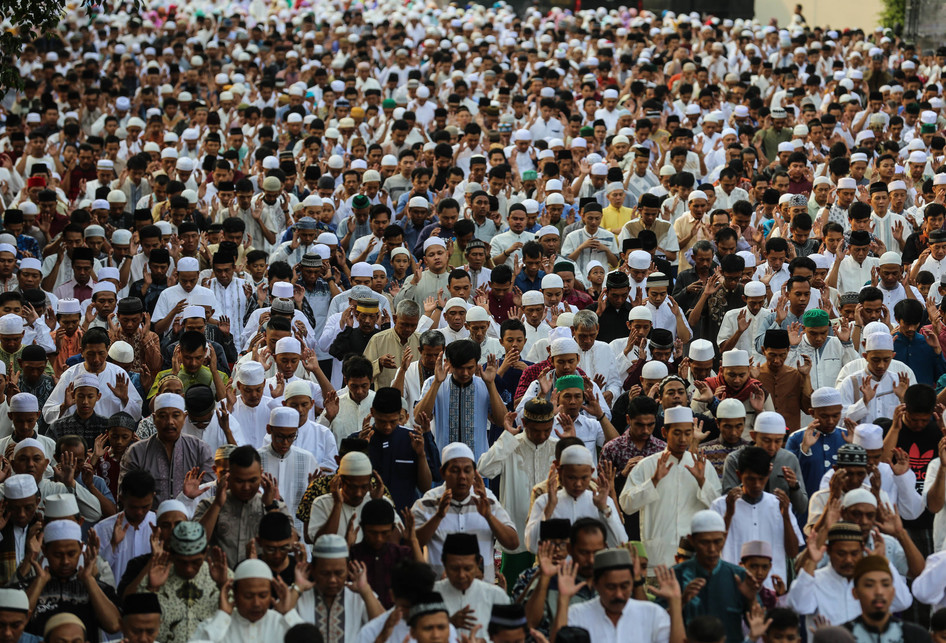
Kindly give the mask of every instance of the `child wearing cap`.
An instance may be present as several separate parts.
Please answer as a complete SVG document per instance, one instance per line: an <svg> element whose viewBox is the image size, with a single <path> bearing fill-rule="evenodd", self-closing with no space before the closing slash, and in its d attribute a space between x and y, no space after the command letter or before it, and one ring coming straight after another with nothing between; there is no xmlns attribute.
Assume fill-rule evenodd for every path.
<svg viewBox="0 0 946 643"><path fill-rule="evenodd" d="M763 608L770 609L777 606L779 597L787 593L787 586L780 575L771 575L772 584L775 589L762 586L770 577L773 566L772 544L764 540L742 542L738 565L744 568L760 587L758 594Z"/></svg>
<svg viewBox="0 0 946 643"><path fill-rule="evenodd" d="M726 311L717 334L717 344L721 353L736 349L753 352L754 348L751 332L747 332L751 328L756 317L760 314L767 298L766 285L760 281L751 281L743 286L742 300L746 305L740 308L736 308Z"/></svg>
<svg viewBox="0 0 946 643"><path fill-rule="evenodd" d="M723 352L719 376L692 382L700 392L692 398L691 406L695 412L702 413L713 410L723 399L733 398L743 403L746 410L746 422L752 424L757 413L775 410L772 397L762 386L758 379L751 376L749 353L737 349Z"/></svg>
<svg viewBox="0 0 946 643"><path fill-rule="evenodd" d="M58 299L56 310L56 319L59 325L57 329L51 332L56 348L56 355L50 362L55 376L59 377L66 368L66 360L70 357L79 353L81 338L85 331L79 325L81 314L78 299Z"/></svg>

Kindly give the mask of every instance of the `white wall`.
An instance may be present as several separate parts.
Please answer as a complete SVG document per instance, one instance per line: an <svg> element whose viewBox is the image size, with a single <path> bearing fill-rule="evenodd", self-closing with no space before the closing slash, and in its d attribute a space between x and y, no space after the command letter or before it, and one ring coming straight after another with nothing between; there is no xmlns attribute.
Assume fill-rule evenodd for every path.
<svg viewBox="0 0 946 643"><path fill-rule="evenodd" d="M803 15L810 26L830 27L839 31L845 28L860 28L870 33L878 24L878 16L882 9L882 0L802 0ZM796 0L755 0L755 16L761 25L767 25L772 18L777 19L780 27L788 26L796 4Z"/></svg>

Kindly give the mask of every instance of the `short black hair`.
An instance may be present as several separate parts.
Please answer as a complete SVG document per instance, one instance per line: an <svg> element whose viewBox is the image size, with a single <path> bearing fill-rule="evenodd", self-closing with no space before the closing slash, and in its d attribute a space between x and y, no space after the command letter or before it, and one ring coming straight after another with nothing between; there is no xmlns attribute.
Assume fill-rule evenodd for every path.
<svg viewBox="0 0 946 643"><path fill-rule="evenodd" d="M254 462L261 463L261 458L259 453L252 445L244 445L238 447L232 451L229 457L229 462L231 467L235 467L247 468L252 466Z"/></svg>
<svg viewBox="0 0 946 643"><path fill-rule="evenodd" d="M148 471L144 469L133 469L124 475L120 484L120 491L121 495L141 499L155 492L156 488L156 483L152 474Z"/></svg>
<svg viewBox="0 0 946 643"><path fill-rule="evenodd" d="M204 333L197 331L186 331L181 336L179 341L180 351L191 353L201 349L205 349L207 345L207 341Z"/></svg>
<svg viewBox="0 0 946 643"><path fill-rule="evenodd" d="M686 639L688 643L715 643L726 638L727 634L722 622L718 617L710 615L702 615L694 618L686 625Z"/></svg>
<svg viewBox="0 0 946 643"><path fill-rule="evenodd" d="M107 332L100 328L94 328L86 331L81 340L81 348L84 350L87 346L103 344L107 346L112 344Z"/></svg>
<svg viewBox="0 0 946 643"><path fill-rule="evenodd" d="M747 446L740 450L737 462L737 473L753 473L760 475L768 476L771 462L771 458L763 448L755 446Z"/></svg>
<svg viewBox="0 0 946 643"><path fill-rule="evenodd" d="M524 333L526 332L524 324L518 319L506 319L500 326L500 339L508 332L520 331Z"/></svg>
<svg viewBox="0 0 946 643"><path fill-rule="evenodd" d="M468 339L461 339L450 343L445 350L445 356L448 362L454 367L459 367L464 365L471 361L479 362L481 355L481 350L480 345Z"/></svg>

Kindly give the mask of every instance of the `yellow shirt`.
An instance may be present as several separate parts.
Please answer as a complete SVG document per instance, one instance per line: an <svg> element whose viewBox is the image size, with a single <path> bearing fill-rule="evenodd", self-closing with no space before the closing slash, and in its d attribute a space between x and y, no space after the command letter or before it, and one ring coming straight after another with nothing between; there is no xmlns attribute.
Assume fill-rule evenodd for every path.
<svg viewBox="0 0 946 643"><path fill-rule="evenodd" d="M611 231L619 231L624 225L630 221L635 211L631 208L623 207L617 208L609 205L602 210L602 220L601 227Z"/></svg>

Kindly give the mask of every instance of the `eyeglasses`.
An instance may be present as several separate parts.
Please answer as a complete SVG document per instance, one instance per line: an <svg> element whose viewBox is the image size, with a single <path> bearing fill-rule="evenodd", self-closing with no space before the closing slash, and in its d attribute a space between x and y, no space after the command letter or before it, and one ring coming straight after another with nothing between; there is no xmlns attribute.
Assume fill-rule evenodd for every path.
<svg viewBox="0 0 946 643"><path fill-rule="evenodd" d="M290 435L286 436L273 433L272 436L272 442L293 443L299 433L294 433Z"/></svg>

